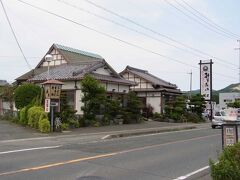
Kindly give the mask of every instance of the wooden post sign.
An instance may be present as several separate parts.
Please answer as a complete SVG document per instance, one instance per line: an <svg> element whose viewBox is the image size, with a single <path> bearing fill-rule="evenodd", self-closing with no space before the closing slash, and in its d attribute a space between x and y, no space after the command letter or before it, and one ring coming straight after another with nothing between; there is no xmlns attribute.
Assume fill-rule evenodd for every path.
<svg viewBox="0 0 240 180"><path fill-rule="evenodd" d="M222 147L223 149L228 146L231 146L238 142L238 131L237 124L230 124L227 123L222 125Z"/></svg>

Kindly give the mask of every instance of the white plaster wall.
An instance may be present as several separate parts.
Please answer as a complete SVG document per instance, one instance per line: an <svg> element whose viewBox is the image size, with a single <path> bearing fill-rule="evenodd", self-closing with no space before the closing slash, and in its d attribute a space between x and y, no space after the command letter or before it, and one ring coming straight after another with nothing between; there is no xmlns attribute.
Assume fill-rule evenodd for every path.
<svg viewBox="0 0 240 180"><path fill-rule="evenodd" d="M96 73L106 75L110 75L110 73L107 69L101 68L98 69L94 72Z"/></svg>
<svg viewBox="0 0 240 180"><path fill-rule="evenodd" d="M146 93L144 92L137 92L137 96L140 97L146 97Z"/></svg>
<svg viewBox="0 0 240 180"><path fill-rule="evenodd" d="M118 92L118 85L116 84L110 84L110 82L107 86L107 91L112 92L112 89L115 89L115 92Z"/></svg>
<svg viewBox="0 0 240 180"><path fill-rule="evenodd" d="M148 97L146 98L146 102L147 106L149 103L153 108L153 113L158 112L156 113L161 113L161 98L159 97Z"/></svg>
<svg viewBox="0 0 240 180"><path fill-rule="evenodd" d="M62 82L64 83L62 87L63 90L70 89L75 89L75 82L73 81L64 81L66 82Z"/></svg>
<svg viewBox="0 0 240 180"><path fill-rule="evenodd" d="M123 85L119 85L119 92L124 92L124 89L127 94L129 90L129 86Z"/></svg>

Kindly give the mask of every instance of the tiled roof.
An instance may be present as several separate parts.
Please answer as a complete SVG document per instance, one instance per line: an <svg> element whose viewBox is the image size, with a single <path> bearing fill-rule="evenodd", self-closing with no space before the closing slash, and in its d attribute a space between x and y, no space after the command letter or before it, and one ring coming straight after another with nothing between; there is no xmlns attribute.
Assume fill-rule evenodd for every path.
<svg viewBox="0 0 240 180"><path fill-rule="evenodd" d="M48 76L48 72L47 70L44 72L37 75L32 78L31 78L27 81L44 81L48 79L66 80L75 79L76 77L75 75L74 77L74 72L79 71L87 67L89 65L85 64L84 65L80 64L71 64L63 64L63 65L52 67L50 68L49 73L49 78Z"/></svg>
<svg viewBox="0 0 240 180"><path fill-rule="evenodd" d="M147 91L150 92L160 92L158 91L163 92L167 92L181 94L183 93L178 89L163 88L156 89L152 88L134 88L133 90L137 92Z"/></svg>
<svg viewBox="0 0 240 180"><path fill-rule="evenodd" d="M46 71L47 71L47 67L40 67L42 68L38 68L31 70L17 78L16 77L16 81L25 81L35 76L36 75L38 75Z"/></svg>
<svg viewBox="0 0 240 180"><path fill-rule="evenodd" d="M148 71L135 68L128 66L127 66L125 70L122 73L125 71L128 71L148 81L155 85L163 86L165 87L172 88L176 88L178 87L174 84L171 84L171 83L161 79L149 73Z"/></svg>
<svg viewBox="0 0 240 180"><path fill-rule="evenodd" d="M47 54L51 53L53 49L56 49L63 57L68 63L56 66L50 66L49 75L46 67L41 66L45 59L43 57L35 69L30 71L16 79L18 83L19 82L25 81L38 82L42 82L48 79L53 79L62 81L77 80L81 80L85 74L91 74L97 79L103 81L107 81L120 83L128 85L136 84L134 82L128 81L124 79L104 60L101 56L96 54L83 51L65 46L57 44L53 44L48 51ZM99 69L97 68L102 68L107 69L110 73L109 77L106 75L96 74L95 70Z"/></svg>
<svg viewBox="0 0 240 180"><path fill-rule="evenodd" d="M67 51L73 53L79 54L90 57L98 59L102 59L104 58L100 56L100 55L88 52L73 48L57 44L54 44L54 46L58 49L65 51Z"/></svg>
<svg viewBox="0 0 240 180"><path fill-rule="evenodd" d="M85 74L90 74L95 78L101 81L105 81L112 82L129 85L135 85L135 83L131 81L125 80L125 79L115 75L116 74L110 75L105 75L94 73L94 70L104 66L106 64L103 62L96 62L92 63L88 63L82 64L83 63L77 64L64 64L59 66L55 66L55 67L50 69L49 74L49 78L47 70L44 72L39 74L28 80L28 81L35 82L42 82L47 80L48 79L54 79L62 81L75 80L82 80Z"/></svg>
<svg viewBox="0 0 240 180"><path fill-rule="evenodd" d="M91 74L95 79L103 81L112 82L117 82L123 84L137 85L136 84L136 83L132 81L129 81L123 78L121 78L110 76L99 74L95 73L91 73Z"/></svg>

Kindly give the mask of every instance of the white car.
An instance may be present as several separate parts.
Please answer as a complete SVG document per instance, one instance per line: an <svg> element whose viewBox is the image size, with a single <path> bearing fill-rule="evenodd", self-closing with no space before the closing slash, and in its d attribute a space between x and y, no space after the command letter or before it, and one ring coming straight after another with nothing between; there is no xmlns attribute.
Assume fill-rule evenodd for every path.
<svg viewBox="0 0 240 180"><path fill-rule="evenodd" d="M221 127L224 122L224 119L225 121L227 116L226 113L223 111L219 111L218 113L217 111L213 117L212 122L212 126L211 124L212 128Z"/></svg>

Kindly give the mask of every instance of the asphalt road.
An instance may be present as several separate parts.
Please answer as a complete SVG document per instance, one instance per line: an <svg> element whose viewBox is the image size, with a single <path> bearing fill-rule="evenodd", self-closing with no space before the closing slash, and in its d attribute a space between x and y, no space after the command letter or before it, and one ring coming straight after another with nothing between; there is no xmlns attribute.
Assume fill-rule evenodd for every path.
<svg viewBox="0 0 240 180"><path fill-rule="evenodd" d="M102 140L102 134L93 134L89 136L84 136L74 135L58 137L42 137L38 139L33 139L5 141L0 141L0 179L3 180L28 180L39 179L76 180L163 180L174 179L192 172L208 165L209 158L216 159L217 155L221 149L221 129L211 129L207 126L200 129L195 129L182 131L140 136L106 140Z"/></svg>

